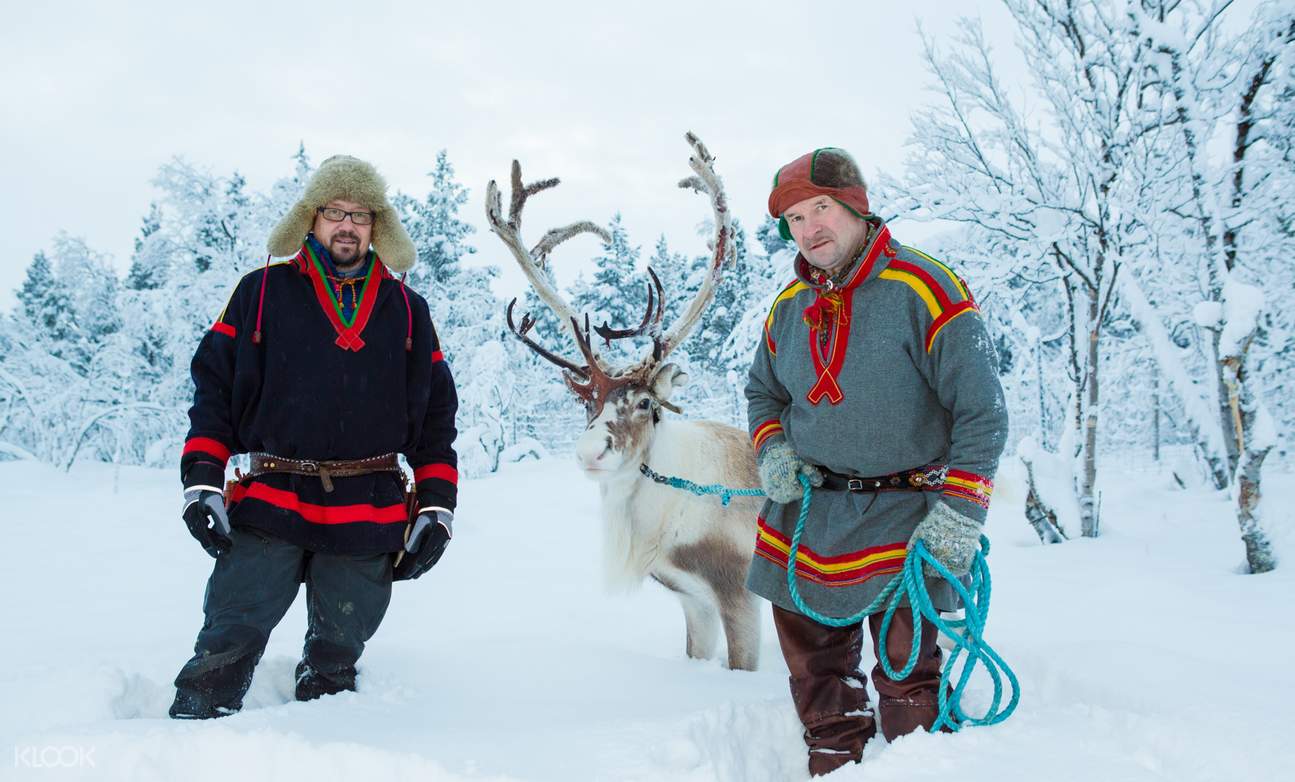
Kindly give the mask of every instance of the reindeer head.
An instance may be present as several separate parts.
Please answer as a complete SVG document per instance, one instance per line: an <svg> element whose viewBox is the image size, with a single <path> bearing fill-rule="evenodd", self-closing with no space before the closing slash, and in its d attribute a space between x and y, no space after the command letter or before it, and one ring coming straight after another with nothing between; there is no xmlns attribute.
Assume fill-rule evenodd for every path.
<svg viewBox="0 0 1295 782"><path fill-rule="evenodd" d="M689 163L696 174L680 182L680 186L708 196L714 213L715 232L710 270L698 293L671 330L663 334L664 292L657 274L649 268L647 308L638 327L617 329L606 323L593 329L608 347L612 341L646 335L652 338L651 352L636 364L619 370L607 364L594 348L587 314L581 323L542 271L550 253L560 243L582 233L593 233L610 242L609 233L587 220L549 231L534 249L527 250L520 237L521 210L529 196L559 184L555 178L524 186L518 161L512 163L512 196L508 218L504 220L498 187L492 180L487 187L487 217L492 229L511 251L538 297L555 313L581 351L582 364L544 348L527 336L536 322L526 313L519 327L512 319L516 298L507 307L508 328L537 354L561 368L568 388L584 403L588 427L575 446L582 469L591 477L602 481L626 467L636 470L649 448L663 409L680 412L669 400L675 389L685 384L688 376L676 364L663 361L696 325L712 297L724 264L732 252L730 219L723 187L713 168L714 159L694 134L685 136L693 150Z"/></svg>

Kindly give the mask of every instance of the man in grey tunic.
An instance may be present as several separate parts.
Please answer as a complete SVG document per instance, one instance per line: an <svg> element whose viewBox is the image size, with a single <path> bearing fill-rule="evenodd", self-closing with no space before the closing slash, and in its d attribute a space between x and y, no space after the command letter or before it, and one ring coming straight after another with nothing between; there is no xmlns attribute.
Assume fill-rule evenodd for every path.
<svg viewBox="0 0 1295 782"><path fill-rule="evenodd" d="M1007 435L1007 415L991 341L966 283L939 261L893 240L887 226L869 210L866 186L854 161L841 149L825 148L806 154L778 170L768 204L783 233L797 243L796 278L779 293L769 313L746 385L750 429L766 494L748 588L773 602L775 623L789 671L793 699L805 729L811 774L824 774L858 759L877 729L860 670L862 625L833 629L802 615L789 595L785 579L791 539L800 510L802 474L815 486L796 565L798 588L807 605L828 616L851 616L867 606L901 567L910 543L918 539L957 576L969 572L992 493L992 479ZM873 669L881 728L888 740L933 724L937 716L941 656L934 627L924 620L918 667L902 682L888 679L879 665ZM886 650L896 670L906 663L912 644L913 616L901 608L890 627ZM942 580L928 580L934 603L943 610L956 609L954 593ZM880 613L867 618L876 652Z"/></svg>

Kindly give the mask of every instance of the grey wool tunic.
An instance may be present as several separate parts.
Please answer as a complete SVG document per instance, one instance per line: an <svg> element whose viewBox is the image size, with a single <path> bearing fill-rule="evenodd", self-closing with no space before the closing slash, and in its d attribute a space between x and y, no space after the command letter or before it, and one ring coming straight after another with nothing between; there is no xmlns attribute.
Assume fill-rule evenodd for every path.
<svg viewBox="0 0 1295 782"><path fill-rule="evenodd" d="M917 524L938 501L983 524L992 491L992 480L1007 436L1008 419L993 346L967 284L939 261L893 241L885 223L870 217L871 229L865 249L846 272L831 282L801 257L796 258L797 279L780 292L770 310L746 386L750 432L757 453L782 438L806 461L845 474L871 478L916 468L948 468L944 484L924 490L865 493L815 489L797 560L798 589L809 606L830 616L845 617L865 608L902 567L908 542ZM797 611L786 585L787 558L801 503L764 502L747 588L785 609ZM951 610L958 606L953 590L940 580L928 581L936 608Z"/></svg>

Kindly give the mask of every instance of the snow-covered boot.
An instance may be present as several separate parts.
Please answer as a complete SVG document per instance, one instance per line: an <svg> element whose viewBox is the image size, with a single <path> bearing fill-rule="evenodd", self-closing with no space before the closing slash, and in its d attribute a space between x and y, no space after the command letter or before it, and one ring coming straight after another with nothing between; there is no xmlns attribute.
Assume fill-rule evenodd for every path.
<svg viewBox="0 0 1295 782"><path fill-rule="evenodd" d="M790 674L790 686L792 699L805 730L804 739L808 748L808 768L812 776L824 775L861 758L864 746L876 733L877 728L868 700L865 680L859 670L862 642L862 626L835 628L820 624L800 614L773 606L775 625Z"/></svg>
<svg viewBox="0 0 1295 782"><path fill-rule="evenodd" d="M303 661L298 664L296 670L295 700L300 701L307 701L342 692L355 690L355 671L353 667L335 678L324 675Z"/></svg>

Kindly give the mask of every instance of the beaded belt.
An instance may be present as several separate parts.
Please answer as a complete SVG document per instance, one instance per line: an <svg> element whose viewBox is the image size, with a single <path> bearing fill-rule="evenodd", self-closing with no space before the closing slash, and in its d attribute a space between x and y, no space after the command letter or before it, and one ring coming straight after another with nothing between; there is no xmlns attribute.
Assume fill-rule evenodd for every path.
<svg viewBox="0 0 1295 782"><path fill-rule="evenodd" d="M377 472L400 472L396 454L392 453L358 460L306 460L286 458L264 453L250 453L250 471L246 477L253 477L267 473L287 473L320 477L325 492L332 492L334 488L331 477L348 477Z"/></svg>
<svg viewBox="0 0 1295 782"><path fill-rule="evenodd" d="M863 477L838 473L821 466L816 467L824 476L823 489L834 491L865 492L896 491L938 491L942 489L947 471L947 465L936 464L902 471L883 476Z"/></svg>

